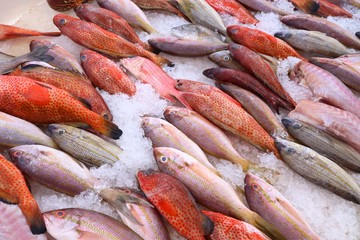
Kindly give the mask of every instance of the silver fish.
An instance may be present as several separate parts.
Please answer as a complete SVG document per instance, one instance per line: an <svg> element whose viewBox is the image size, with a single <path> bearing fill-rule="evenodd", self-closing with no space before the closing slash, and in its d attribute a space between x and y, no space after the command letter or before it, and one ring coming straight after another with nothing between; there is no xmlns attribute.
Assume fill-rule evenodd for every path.
<svg viewBox="0 0 360 240"><path fill-rule="evenodd" d="M172 28L171 31L172 35L180 39L197 40L208 41L215 42L220 44L225 42L221 39L224 38L218 33L203 26L196 24L185 24Z"/></svg>
<svg viewBox="0 0 360 240"><path fill-rule="evenodd" d="M233 59L228 50L223 50L225 51L220 51L213 53L208 56L209 60L217 64L221 67L227 68L231 69L244 71L246 68L234 59Z"/></svg>
<svg viewBox="0 0 360 240"><path fill-rule="evenodd" d="M258 11L268 13L268 12L272 12L276 13L280 15L286 15L290 14L290 13L284 10L277 8L274 4L269 1L265 0L239 0L237 1L252 9Z"/></svg>

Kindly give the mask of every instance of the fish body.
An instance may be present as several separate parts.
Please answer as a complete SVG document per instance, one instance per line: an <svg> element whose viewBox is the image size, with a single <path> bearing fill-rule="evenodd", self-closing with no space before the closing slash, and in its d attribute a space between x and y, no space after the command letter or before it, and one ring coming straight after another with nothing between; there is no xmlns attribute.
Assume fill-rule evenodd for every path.
<svg viewBox="0 0 360 240"><path fill-rule="evenodd" d="M225 13L230 15L234 17L240 22L244 24L255 24L259 22L247 9L238 2L234 0L206 0L207 3L212 7L219 13L221 14Z"/></svg>
<svg viewBox="0 0 360 240"><path fill-rule="evenodd" d="M288 116L288 117L305 122L315 127L320 129L342 141L343 141L354 147L359 153L360 149L360 119L353 114L349 112L340 109L323 103L306 100L302 100L299 104Z"/></svg>
<svg viewBox="0 0 360 240"><path fill-rule="evenodd" d="M260 231L250 224L227 216L222 214L205 210L202 210L202 213L209 217L213 221L215 226L214 231L209 237L210 240L235 240L239 239L246 240L270 240L270 238L265 235Z"/></svg>
<svg viewBox="0 0 360 240"><path fill-rule="evenodd" d="M56 14L53 19L54 24L59 28L61 32L75 42L86 47L91 49L108 55L115 58L134 56L143 56L148 58L160 65L167 64L171 64L168 60L154 54L137 45L130 42L126 40L120 36L114 33L108 31L91 22L86 22L68 15L62 14Z"/></svg>
<svg viewBox="0 0 360 240"><path fill-rule="evenodd" d="M351 176L335 163L311 149L296 143L289 141L277 139L276 144L284 160L289 166L291 168L300 175L307 179L324 188L325 188L346 199L354 202L360 205L360 187L356 181Z"/></svg>
<svg viewBox="0 0 360 240"><path fill-rule="evenodd" d="M270 65L264 61L261 57L250 49L244 46L230 43L229 46L230 54L243 65L248 69L269 88L280 97L287 101L287 102L293 106L296 106L296 103L289 94L282 86L277 78L277 77Z"/></svg>
<svg viewBox="0 0 360 240"><path fill-rule="evenodd" d="M1 173L0 178L0 192L1 202L8 204L14 204L18 205L26 219L27 224L30 229L32 234L37 235L41 234L46 232L46 227L40 210L37 203L34 198L31 194L29 190L24 177L20 171L13 163L9 161L0 154L0 169Z"/></svg>
<svg viewBox="0 0 360 240"><path fill-rule="evenodd" d="M348 55L345 55L335 59L315 57L311 58L310 62L328 71L339 79L345 84L350 87L360 92L360 56L358 63L350 61L352 53Z"/></svg>
<svg viewBox="0 0 360 240"><path fill-rule="evenodd" d="M304 58L296 52L292 47L285 42L277 38L262 31L245 27L238 25L234 25L227 28L227 32L232 40L233 40L237 43L242 45L256 52L264 54L281 59L284 59L290 56L302 59Z"/></svg>
<svg viewBox="0 0 360 240"><path fill-rule="evenodd" d="M83 4L75 9L75 11L78 17L83 20L94 23L107 30L114 33L119 35L130 42L141 45L145 49L151 51L151 47L147 44L141 41L139 37L126 20L121 17L117 14L107 9L103 8L96 7L92 5L88 4Z"/></svg>
<svg viewBox="0 0 360 240"><path fill-rule="evenodd" d="M36 144L43 145L55 148L58 148L55 142L49 137L39 128L35 125L29 122L2 112L0 112L0 133L1 131L0 140L0 145L11 147L30 144Z"/></svg>
<svg viewBox="0 0 360 240"><path fill-rule="evenodd" d="M287 239L297 239L320 240L319 236L313 231L308 223L291 203L279 192L272 186L253 174L248 173L245 178L245 190L246 198L251 209L261 215L266 220L274 224L284 236Z"/></svg>
<svg viewBox="0 0 360 240"><path fill-rule="evenodd" d="M320 6L316 14L322 17L335 16L341 17L352 18L353 16L352 14L343 8L341 7L331 3L326 0L318 0Z"/></svg>
<svg viewBox="0 0 360 240"><path fill-rule="evenodd" d="M360 101L340 80L330 73L325 70L310 63L302 61L297 64L294 68L291 74L292 78L301 81L305 81L307 85L311 90L315 96L332 105L339 108L352 113L360 118Z"/></svg>
<svg viewBox="0 0 360 240"><path fill-rule="evenodd" d="M148 40L149 44L155 48L159 50L170 54L182 56L186 56L193 57L206 55L215 52L228 49L228 44L222 43L215 43L208 41L180 39L176 37L161 37L159 38L153 38Z"/></svg>
<svg viewBox="0 0 360 240"><path fill-rule="evenodd" d="M222 44L224 43L222 35L215 31L201 25L195 24L185 24L178 26L171 29L171 34L180 39L196 40L212 42L218 44Z"/></svg>
<svg viewBox="0 0 360 240"><path fill-rule="evenodd" d="M240 220L250 223L262 231L271 236L280 238L282 237L272 225L267 222L254 212L249 209L243 204L238 195L230 185L220 177L210 171L202 165L194 158L175 149L169 148L154 148L154 155L160 170L175 177L187 187L194 197L196 201L213 211L232 216Z"/></svg>
<svg viewBox="0 0 360 240"><path fill-rule="evenodd" d="M288 12L278 8L273 4L270 2L266 0L238 0L238 2L254 10L267 13L272 12L276 13L280 15L286 15L291 14Z"/></svg>
<svg viewBox="0 0 360 240"><path fill-rule="evenodd" d="M336 39L340 42L346 46L360 50L360 40L352 33L348 31L336 24L329 21L325 18L318 17L310 15L302 14L298 14L292 15L283 16L280 20L285 24L291 27L309 30L312 31L317 31L325 33L328 36Z"/></svg>
<svg viewBox="0 0 360 240"><path fill-rule="evenodd" d="M285 41L295 48L299 49L305 52L314 53L326 56L333 57L337 57L349 53L349 50L341 43L335 39L326 35L322 32L302 30L285 30L287 31L278 32L274 34L276 37L281 39Z"/></svg>
<svg viewBox="0 0 360 240"><path fill-rule="evenodd" d="M70 126L65 125L61 124L50 124L48 127L51 136L58 145L65 151L71 155L76 159L90 166L100 166L106 163L111 165L120 160L119 156L121 155L122 151L119 147L107 142L101 138L84 130Z"/></svg>
<svg viewBox="0 0 360 240"><path fill-rule="evenodd" d="M227 50L223 50L225 51L220 51L213 53L208 56L209 60L210 60L220 66L220 67L225 68L236 70L244 71L245 69L245 67L231 57L230 52Z"/></svg>
<svg viewBox="0 0 360 240"><path fill-rule="evenodd" d="M198 24L220 32L223 34L226 34L226 28L224 24L220 15L204 0L175 0L177 7L189 18L192 23Z"/></svg>
<svg viewBox="0 0 360 240"><path fill-rule="evenodd" d="M52 60L44 60L48 63L53 66L62 70L68 71L70 72L77 73L80 75L84 75L84 72L80 64L76 58L69 52L59 45L51 42L47 40L32 40L30 43L30 49L33 53L36 49L42 48L46 48L45 47L49 49L46 53L46 55L50 56ZM88 81L88 79L84 77L82 78L87 81Z"/></svg>
<svg viewBox="0 0 360 240"><path fill-rule="evenodd" d="M102 213L90 210L77 208L69 208L67 209L58 209L43 213L44 218L50 235L56 239L70 239L74 240L87 239L112 240L112 239L123 240L141 240L142 238L122 223L115 219Z"/></svg>
<svg viewBox="0 0 360 240"><path fill-rule="evenodd" d="M239 164L243 163L244 167L247 160L238 153L233 146L230 140L227 136L222 130L205 118L199 114L192 110L184 108L170 106L165 109L164 115L167 121L171 123L179 129L202 148L205 152L214 156L220 158L232 161L234 163Z"/></svg>
<svg viewBox="0 0 360 240"><path fill-rule="evenodd" d="M317 152L335 162L341 166L344 166L356 172L360 172L360 153L355 150L354 148L335 138L323 131L308 124L304 122L289 118L282 118L282 122L292 136L299 141Z"/></svg>
<svg viewBox="0 0 360 240"><path fill-rule="evenodd" d="M151 25L143 11L132 1L128 0L97 0L97 3L102 7L106 9L110 10L114 12L123 18L131 25L141 28L147 32L150 33L155 33L157 32L155 28Z"/></svg>
<svg viewBox="0 0 360 240"><path fill-rule="evenodd" d="M216 84L222 90L230 95L236 99L248 113L255 118L255 119L269 134L275 137L289 137L286 131L267 104L266 104L258 97L254 94L246 90L234 85L230 83L222 83L220 82Z"/></svg>
<svg viewBox="0 0 360 240"><path fill-rule="evenodd" d="M158 66L151 61L145 58L139 57L134 57L132 58L127 58L120 61L121 63L129 72L143 83L151 84L154 89L158 92L160 96L172 102L176 102L174 97L186 106L189 107L186 101L181 95L179 91L175 89L176 81L173 79Z"/></svg>
<svg viewBox="0 0 360 240"><path fill-rule="evenodd" d="M74 73L56 69L53 69L31 64L21 68L14 71L9 75L14 76L18 76L30 78L43 83L49 84L56 87L64 90L68 92L74 96L80 99L84 99L91 105L91 110L109 120L112 120L112 116L109 109L107 105L102 97L96 90L88 81L84 81L79 75Z"/></svg>
<svg viewBox="0 0 360 240"><path fill-rule="evenodd" d="M136 5L143 9L148 10L162 10L171 12L179 16L179 17L186 18L186 16L182 13L175 7L171 4L171 1L165 0L132 0Z"/></svg>
<svg viewBox="0 0 360 240"><path fill-rule="evenodd" d="M220 175L216 169L208 160L206 156L199 146L188 137L182 132L174 126L166 121L159 118L148 117L144 117L142 121L142 127L144 131L146 137L150 138L152 142L153 147L171 147L187 153L195 158L205 166L218 175Z"/></svg>
<svg viewBox="0 0 360 240"><path fill-rule="evenodd" d="M91 50L85 50L81 51L80 56L81 62L87 76L89 77L93 84L95 86L106 91L111 94L124 93L128 94L129 96L133 96L136 92L136 86L132 81L116 63L100 54L95 52Z"/></svg>
<svg viewBox="0 0 360 240"><path fill-rule="evenodd" d="M24 77L10 76L0 76L0 110L9 114L34 123L74 122L82 122L87 124L97 131L114 139L118 139L122 135L122 131L116 125L90 110L66 91L47 84Z"/></svg>
<svg viewBox="0 0 360 240"><path fill-rule="evenodd" d="M224 129L227 130L244 139L258 148L267 151L272 151L277 156L279 155L274 145L274 142L270 135L259 125L253 117L246 112L238 102L217 88L210 85L194 81L186 80L178 80L176 88L181 91L183 96L189 104L191 108L215 124Z"/></svg>
<svg viewBox="0 0 360 240"><path fill-rule="evenodd" d="M201 213L187 188L179 181L173 177L167 174L150 170L138 172L137 177L141 189L152 204L156 207L159 212L174 228L180 234L188 239L201 240L205 240L204 235L208 235L212 233L214 227L213 222Z"/></svg>
<svg viewBox="0 0 360 240"><path fill-rule="evenodd" d="M59 32L41 32L34 30L26 29L18 27L2 24L0 24L0 40L4 40L18 38L24 37L41 36L52 36L54 37L59 36L62 34Z"/></svg>
<svg viewBox="0 0 360 240"><path fill-rule="evenodd" d="M152 207L145 206L129 203L126 204L126 205L130 212L136 218L137 222L136 224L124 215L119 212L121 219L125 225L126 225L144 239L163 240L170 240L170 237L166 227L160 215L156 209ZM125 188L121 188L121 190L128 192L136 197L146 200L145 195L140 191L132 189Z"/></svg>

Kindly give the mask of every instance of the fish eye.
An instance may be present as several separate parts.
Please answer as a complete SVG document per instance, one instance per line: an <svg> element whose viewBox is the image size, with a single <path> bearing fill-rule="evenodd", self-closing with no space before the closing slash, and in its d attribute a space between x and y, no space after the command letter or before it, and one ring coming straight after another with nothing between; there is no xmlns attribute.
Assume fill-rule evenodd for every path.
<svg viewBox="0 0 360 240"><path fill-rule="evenodd" d="M300 129L302 125L298 123L294 124L294 129Z"/></svg>
<svg viewBox="0 0 360 240"><path fill-rule="evenodd" d="M87 57L85 55L81 55L80 59L82 60L80 61L85 61Z"/></svg>
<svg viewBox="0 0 360 240"><path fill-rule="evenodd" d="M64 129L60 129L58 132L59 135L61 135L65 133L65 130Z"/></svg>
<svg viewBox="0 0 360 240"><path fill-rule="evenodd" d="M16 151L12 153L12 157L13 156L17 158L21 156L21 151Z"/></svg>
<svg viewBox="0 0 360 240"><path fill-rule="evenodd" d="M288 148L287 151L287 153L291 154L295 152L295 149L291 148Z"/></svg>
<svg viewBox="0 0 360 240"><path fill-rule="evenodd" d="M57 211L56 213L55 211L55 216L59 218L64 218L66 214L65 213L64 211Z"/></svg>
<svg viewBox="0 0 360 240"><path fill-rule="evenodd" d="M230 59L231 58L227 55L223 57L224 62L225 61L229 61Z"/></svg>
<svg viewBox="0 0 360 240"><path fill-rule="evenodd" d="M59 21L60 25L65 25L66 21L65 19L60 19Z"/></svg>
<svg viewBox="0 0 360 240"><path fill-rule="evenodd" d="M165 156L163 156L160 158L161 162L167 162L168 158Z"/></svg>
<svg viewBox="0 0 360 240"><path fill-rule="evenodd" d="M126 189L123 191L127 194L131 194L131 190L127 189Z"/></svg>
<svg viewBox="0 0 360 240"><path fill-rule="evenodd" d="M104 113L103 116L106 120L109 120L109 115L106 113Z"/></svg>
<svg viewBox="0 0 360 240"><path fill-rule="evenodd" d="M252 184L252 188L257 191L258 190L260 189L259 185L255 184Z"/></svg>

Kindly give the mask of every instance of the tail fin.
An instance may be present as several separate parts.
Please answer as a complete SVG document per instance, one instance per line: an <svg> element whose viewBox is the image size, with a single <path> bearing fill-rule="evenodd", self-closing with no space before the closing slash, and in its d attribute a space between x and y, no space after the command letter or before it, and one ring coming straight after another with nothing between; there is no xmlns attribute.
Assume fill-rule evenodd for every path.
<svg viewBox="0 0 360 240"><path fill-rule="evenodd" d="M235 156L231 159L230 159L233 163L238 164L242 166L243 172L247 172L249 169L250 161L246 159L239 155L238 155L236 156Z"/></svg>
<svg viewBox="0 0 360 240"><path fill-rule="evenodd" d="M148 58L151 60L155 63L160 66L166 66L164 65L171 67L175 66L175 64L169 60L160 56L153 54L151 54L153 55Z"/></svg>
<svg viewBox="0 0 360 240"><path fill-rule="evenodd" d="M183 93L175 89L176 90L172 92L171 95L175 97L177 99L186 107L191 110L192 110L191 106L189 104L186 100L184 96L183 97Z"/></svg>
<svg viewBox="0 0 360 240"><path fill-rule="evenodd" d="M261 217L261 216L254 212L252 216L252 218L250 222L248 222L260 230L267 235L273 239L281 240L285 240L286 238L271 224Z"/></svg>
<svg viewBox="0 0 360 240"><path fill-rule="evenodd" d="M113 123L98 115L98 121L96 125L92 125L90 124L92 128L108 137L112 138L113 139L119 139L123 132L122 131L117 125Z"/></svg>
<svg viewBox="0 0 360 240"><path fill-rule="evenodd" d="M300 1L300 4L297 4L296 1L291 0L292 3L298 8L303 11L307 13L314 14L316 14L320 7L320 5L317 1L313 0L308 0Z"/></svg>
<svg viewBox="0 0 360 240"><path fill-rule="evenodd" d="M31 52L23 56L27 56L28 60L29 61L40 60L45 62L49 62L54 60L54 57L50 56L51 55L46 54L50 49L50 47L48 46L40 46L42 47L37 47Z"/></svg>
<svg viewBox="0 0 360 240"><path fill-rule="evenodd" d="M46 228L44 220L41 212L35 200L33 199L32 198L29 202L28 198L26 201L22 201L18 204L21 210L24 215L32 233L35 235L42 234L46 232Z"/></svg>

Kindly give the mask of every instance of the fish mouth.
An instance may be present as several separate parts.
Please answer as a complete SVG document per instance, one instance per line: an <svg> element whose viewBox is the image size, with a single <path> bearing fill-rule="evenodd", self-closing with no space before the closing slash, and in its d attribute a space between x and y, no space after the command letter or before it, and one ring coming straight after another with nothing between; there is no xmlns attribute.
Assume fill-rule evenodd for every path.
<svg viewBox="0 0 360 240"><path fill-rule="evenodd" d="M214 70L215 72L216 68L209 68L211 69L207 69L203 71L203 75L209 78L214 79Z"/></svg>
<svg viewBox="0 0 360 240"><path fill-rule="evenodd" d="M48 131L49 131L52 136L53 134L58 128L55 124L51 124L49 125L48 126Z"/></svg>
<svg viewBox="0 0 360 240"><path fill-rule="evenodd" d="M275 144L278 150L281 151L281 149L287 148L285 147L287 146L282 143L277 139L275 139Z"/></svg>
<svg viewBox="0 0 360 240"><path fill-rule="evenodd" d="M290 118L286 117L283 117L281 121L283 125L287 128L292 125L294 121Z"/></svg>
<svg viewBox="0 0 360 240"><path fill-rule="evenodd" d="M291 37L291 34L289 33L281 32L277 32L273 35L276 37L280 39L286 39Z"/></svg>

